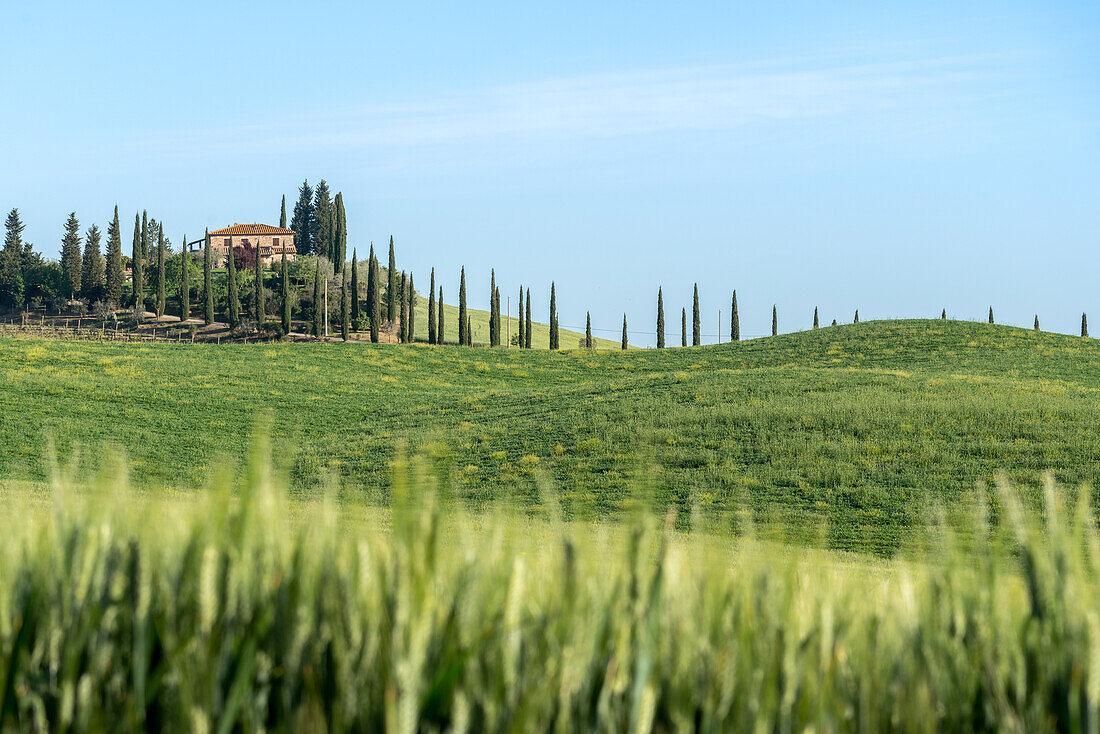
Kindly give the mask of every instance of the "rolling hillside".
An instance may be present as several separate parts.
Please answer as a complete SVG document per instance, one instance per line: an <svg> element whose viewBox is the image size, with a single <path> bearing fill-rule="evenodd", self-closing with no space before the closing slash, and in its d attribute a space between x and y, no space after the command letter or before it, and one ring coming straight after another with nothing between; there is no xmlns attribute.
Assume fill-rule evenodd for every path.
<svg viewBox="0 0 1100 734"><path fill-rule="evenodd" d="M64 457L77 447L121 446L129 454L136 483L190 489L206 482L206 464L220 454L241 458L256 415L272 412L275 452L302 492L311 492L321 469L341 473L349 496L385 497L389 463L399 450L431 453L450 470L454 492L478 504L503 495L532 500L552 485L569 514L601 517L629 505L643 486L645 502L693 507L733 523L748 509L758 525L836 547L891 551L939 505L957 509L979 481L992 482L1000 472L1032 494L1048 469L1066 486L1100 485L1100 342L987 324L932 321L868 322L714 347L680 349L561 353L362 344L231 345L107 344L0 339L0 476L38 481L46 478L45 447L52 437Z"/></svg>

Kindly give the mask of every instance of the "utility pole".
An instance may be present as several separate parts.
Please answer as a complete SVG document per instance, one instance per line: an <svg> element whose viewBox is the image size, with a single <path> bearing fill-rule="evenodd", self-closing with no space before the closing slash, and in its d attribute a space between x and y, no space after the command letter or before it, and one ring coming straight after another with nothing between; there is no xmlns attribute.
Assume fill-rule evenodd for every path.
<svg viewBox="0 0 1100 734"><path fill-rule="evenodd" d="M326 339L329 335L329 330L328 315L329 311L328 307L327 276L324 281L324 334Z"/></svg>

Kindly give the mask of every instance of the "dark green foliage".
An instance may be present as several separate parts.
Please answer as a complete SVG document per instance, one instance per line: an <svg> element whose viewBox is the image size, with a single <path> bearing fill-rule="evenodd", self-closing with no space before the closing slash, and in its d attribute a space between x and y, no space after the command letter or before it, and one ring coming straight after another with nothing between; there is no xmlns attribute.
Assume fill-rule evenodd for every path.
<svg viewBox="0 0 1100 734"><path fill-rule="evenodd" d="M1039 321L1037 314L1036 314L1034 320L1033 330L1038 331L1040 330L1040 326Z"/></svg>
<svg viewBox="0 0 1100 734"><path fill-rule="evenodd" d="M285 247L281 257L281 276L280 280L281 302L281 323L284 334L290 334L292 325L292 307L290 295L288 264Z"/></svg>
<svg viewBox="0 0 1100 734"><path fill-rule="evenodd" d="M335 204L336 226L334 249L341 272L343 272L346 257L347 235L347 228L346 215L342 193L337 193Z"/></svg>
<svg viewBox="0 0 1100 734"><path fill-rule="evenodd" d="M819 322L818 309L816 306L814 310L813 321L813 329L819 329Z"/></svg>
<svg viewBox="0 0 1100 734"><path fill-rule="evenodd" d="M346 276L341 279L341 336L344 342L349 340L350 301L348 279Z"/></svg>
<svg viewBox="0 0 1100 734"><path fill-rule="evenodd" d="M215 308L213 290L213 275L212 271L213 261L212 247L208 231L204 234L204 320L207 326L214 324L215 312Z"/></svg>
<svg viewBox="0 0 1100 734"><path fill-rule="evenodd" d="M989 307L988 318L988 323L990 324L994 324L994 316L992 306Z"/></svg>
<svg viewBox="0 0 1100 734"><path fill-rule="evenodd" d="M472 317L467 315L466 328L466 333L468 342L467 345L472 347Z"/></svg>
<svg viewBox="0 0 1100 734"><path fill-rule="evenodd" d="M523 346L527 349L532 349L532 339L533 325L531 299L530 289L528 287L526 294L525 342Z"/></svg>
<svg viewBox="0 0 1100 734"><path fill-rule="evenodd" d="M79 223L74 212L71 212L66 222L61 251L61 266L64 276L64 284L69 298L74 298L81 292L82 263L81 240L79 229Z"/></svg>
<svg viewBox="0 0 1100 734"><path fill-rule="evenodd" d="M382 318L381 313L382 301L380 291L380 280L379 263L373 251L373 245L371 245L370 266L368 271L369 277L368 288L369 312L371 327L371 343L379 343Z"/></svg>
<svg viewBox="0 0 1100 734"><path fill-rule="evenodd" d="M104 299L115 307L120 306L122 301L125 277L121 244L121 231L117 204L114 209L114 215L107 233L107 249Z"/></svg>
<svg viewBox="0 0 1100 734"><path fill-rule="evenodd" d="M131 300L135 313L139 318L144 310L144 279L142 247L143 231L139 214L135 214L135 224L132 247L132 277Z"/></svg>
<svg viewBox="0 0 1100 734"><path fill-rule="evenodd" d="M234 253L230 250L227 259L227 280L228 302L228 322L231 329L237 328L240 323L240 309L239 290Z"/></svg>
<svg viewBox="0 0 1100 734"><path fill-rule="evenodd" d="M458 315L459 323L459 344L463 346L468 346L470 337L467 326L469 321L467 312L466 295L466 282L463 265L460 274L459 299L459 311Z"/></svg>
<svg viewBox="0 0 1100 734"><path fill-rule="evenodd" d="M518 310L518 326L517 343L518 347L522 349L525 344L525 327L523 305L524 307L523 288L521 285L519 289Z"/></svg>
<svg viewBox="0 0 1100 734"><path fill-rule="evenodd" d="M623 351L627 350L628 346L628 342L627 319L626 315L624 312L622 332L621 347Z"/></svg>
<svg viewBox="0 0 1100 734"><path fill-rule="evenodd" d="M434 271L434 266L431 270L430 281L428 309L428 343L434 345L437 343L437 324L436 301L436 287Z"/></svg>
<svg viewBox="0 0 1100 734"><path fill-rule="evenodd" d="M406 330L406 341L411 344L414 340L415 332L415 289L414 284L413 275L410 271L408 278L407 299L408 304L407 309L407 316L408 324Z"/></svg>
<svg viewBox="0 0 1100 734"><path fill-rule="evenodd" d="M731 306L731 341L739 341L740 337L739 324L739 316L736 290L733 291Z"/></svg>
<svg viewBox="0 0 1100 734"><path fill-rule="evenodd" d="M313 312L312 335L318 339L322 333L322 320L324 307L323 300L321 270L320 255L315 258L315 273L313 293Z"/></svg>
<svg viewBox="0 0 1100 734"><path fill-rule="evenodd" d="M444 314L444 308L443 291L442 286L439 286L438 298L437 333L437 344L442 345L445 343L444 336L444 329L445 325Z"/></svg>
<svg viewBox="0 0 1100 734"><path fill-rule="evenodd" d="M323 178L317 185L314 191L313 216L316 223L316 235L314 245L316 254L320 255L330 260L338 271L338 266L334 256L334 248L335 236L334 227L335 223L333 205L329 188L327 183Z"/></svg>
<svg viewBox="0 0 1100 734"><path fill-rule="evenodd" d="M350 291L351 307L351 319L353 324L357 323L361 315L359 293L359 283L357 253L353 248L353 255L350 279L351 287Z"/></svg>
<svg viewBox="0 0 1100 734"><path fill-rule="evenodd" d="M399 341L406 344L409 340L408 315L408 301L407 274L403 271L400 278L400 310L399 333Z"/></svg>
<svg viewBox="0 0 1100 734"><path fill-rule="evenodd" d="M590 312L586 312L586 321L585 344L585 349L592 349L594 345L592 336Z"/></svg>
<svg viewBox="0 0 1100 734"><path fill-rule="evenodd" d="M295 233L295 244L297 252L301 255L315 254L314 237L318 226L314 217L313 200L313 190L306 179L299 190L299 198L295 205L290 227Z"/></svg>
<svg viewBox="0 0 1100 734"><path fill-rule="evenodd" d="M9 308L22 308L25 300L25 246L21 236L26 226L21 222L17 208L13 208L8 214L5 223L5 239L3 249L0 253L0 303Z"/></svg>
<svg viewBox="0 0 1100 734"><path fill-rule="evenodd" d="M157 237L157 263L156 308L157 318L163 317L166 306L165 258L166 256L163 232L161 230ZM182 277L185 281L187 277L187 270L185 266L182 270Z"/></svg>
<svg viewBox="0 0 1100 734"><path fill-rule="evenodd" d="M260 255L258 244L255 249L254 292L253 298L254 316L258 327L262 327L266 320L266 313L264 275L265 270L262 257Z"/></svg>
<svg viewBox="0 0 1100 734"><path fill-rule="evenodd" d="M388 272L388 278L386 298L386 317L390 324L394 323L397 317L398 303L397 293L398 283L395 259L395 254L393 237L391 234L389 245Z"/></svg>
<svg viewBox="0 0 1100 734"><path fill-rule="evenodd" d="M837 326L837 320L834 318L831 323L832 326Z"/></svg>
<svg viewBox="0 0 1100 734"><path fill-rule="evenodd" d="M697 284L695 284L693 294L693 321L692 346L701 346L701 318L699 302L698 289Z"/></svg>
<svg viewBox="0 0 1100 734"><path fill-rule="evenodd" d="M147 213L144 209L141 216L141 236L140 240L141 250L141 256L142 260L147 261L151 260L150 244L150 232Z"/></svg>
<svg viewBox="0 0 1100 734"><path fill-rule="evenodd" d="M555 283L552 281L551 291L549 313L549 349L555 350L559 349L557 322L556 293Z"/></svg>
<svg viewBox="0 0 1100 734"><path fill-rule="evenodd" d="M687 344L687 325L686 308L682 308L682 331L681 346L686 348Z"/></svg>
<svg viewBox="0 0 1100 734"><path fill-rule="evenodd" d="M279 227L285 229L287 228L286 203L286 198L284 193L281 200L279 223Z"/></svg>
<svg viewBox="0 0 1100 734"><path fill-rule="evenodd" d="M854 315L853 323L858 324L859 322L859 313L857 308Z"/></svg>
<svg viewBox="0 0 1100 734"><path fill-rule="evenodd" d="M947 319L946 312L945 308L941 310L941 320L945 320Z"/></svg>
<svg viewBox="0 0 1100 734"><path fill-rule="evenodd" d="M81 294L86 304L90 305L101 298L104 285L105 269L105 262L100 250L100 232L97 226L93 224L86 232L84 239L85 243L82 263L81 286Z"/></svg>
<svg viewBox="0 0 1100 734"><path fill-rule="evenodd" d="M1084 312L1081 320L1081 337L1088 337L1087 316Z"/></svg>
<svg viewBox="0 0 1100 734"><path fill-rule="evenodd" d="M377 294L376 292L377 284L375 255L373 245L371 241L368 258L367 275L367 288L365 308L368 319L373 323L376 318L375 313L375 307L377 303Z"/></svg>
<svg viewBox="0 0 1100 734"><path fill-rule="evenodd" d="M777 310L775 305L773 305L772 324L772 336L776 336L778 333L778 327Z"/></svg>
<svg viewBox="0 0 1100 734"><path fill-rule="evenodd" d="M665 324L663 300L663 293L661 288L659 287L657 303L657 316L656 329L657 349L665 348Z"/></svg>
<svg viewBox="0 0 1100 734"><path fill-rule="evenodd" d="M490 347L495 347L499 346L499 335L498 331L499 319L499 309L498 296L495 279L495 268L491 272L490 302L489 323L489 343Z"/></svg>

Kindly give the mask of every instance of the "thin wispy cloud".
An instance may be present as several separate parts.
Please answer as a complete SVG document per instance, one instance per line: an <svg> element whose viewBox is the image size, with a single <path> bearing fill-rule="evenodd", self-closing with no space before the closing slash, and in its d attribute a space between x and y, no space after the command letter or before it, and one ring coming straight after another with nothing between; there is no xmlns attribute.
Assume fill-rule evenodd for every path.
<svg viewBox="0 0 1100 734"><path fill-rule="evenodd" d="M487 144L502 145L602 137L622 137L681 131L720 130L754 125L818 119L854 117L870 113L916 111L940 112L992 93L1011 79L1003 59L986 56L944 56L932 58L866 63L808 62L638 70L616 73L577 76L458 91L428 98L368 104L328 114L285 119L269 124L217 127L142 142L141 146L190 155L231 152L376 150L400 153L421 148L479 149Z"/></svg>

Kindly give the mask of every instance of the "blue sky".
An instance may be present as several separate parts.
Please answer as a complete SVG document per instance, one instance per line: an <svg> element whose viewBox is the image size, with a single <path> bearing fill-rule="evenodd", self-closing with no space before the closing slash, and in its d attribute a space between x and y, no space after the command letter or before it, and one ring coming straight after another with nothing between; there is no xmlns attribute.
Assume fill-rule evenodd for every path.
<svg viewBox="0 0 1100 734"><path fill-rule="evenodd" d="M236 222L276 222L282 193L291 207L301 180L325 178L346 197L350 248L396 239L399 263L424 284L433 265L451 301L465 263L474 307L488 305L489 269L495 266L505 297L530 284L539 318L545 319L550 280L556 281L562 326L580 327L591 309L594 327L616 336L625 310L634 343L651 344L656 290L664 286L670 341L678 341L678 313L698 281L708 341L714 341L719 308L727 331L730 290L738 289L743 335L765 334L776 303L782 331L808 328L816 305L823 320L939 315L979 319L992 303L999 321L1029 326L1036 312L1045 328L1075 333L1083 310L1100 314L1100 9L1096 2L657 3L652 2L456 3L21 3L5 8L0 74L0 209L20 208L31 242L56 257L67 212L104 227L116 202L126 227L140 208L165 222L172 240Z"/></svg>

